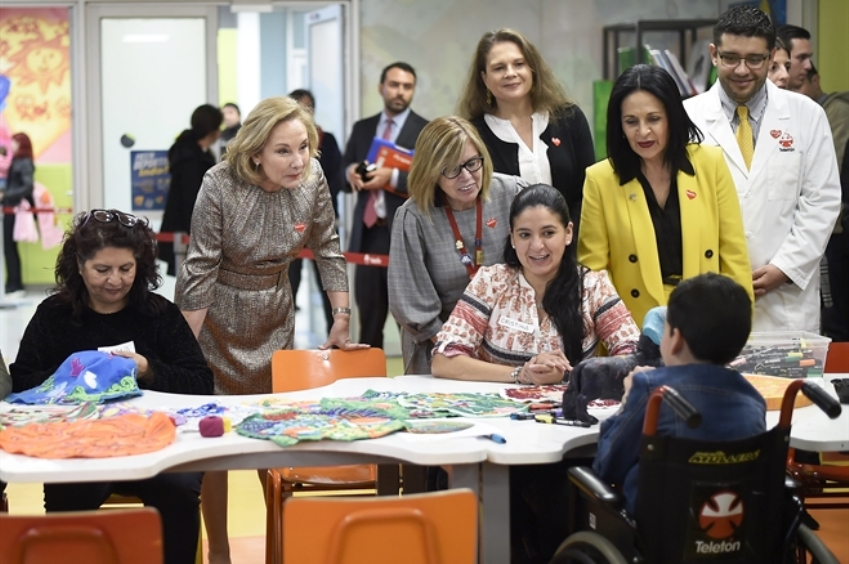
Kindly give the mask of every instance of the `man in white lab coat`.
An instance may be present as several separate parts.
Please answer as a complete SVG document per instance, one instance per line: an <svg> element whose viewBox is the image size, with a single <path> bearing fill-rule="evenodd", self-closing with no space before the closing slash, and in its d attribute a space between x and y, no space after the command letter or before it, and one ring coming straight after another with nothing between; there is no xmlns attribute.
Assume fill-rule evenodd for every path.
<svg viewBox="0 0 849 564"><path fill-rule="evenodd" d="M756 300L753 331L805 330L819 333L820 326L819 265L839 210L841 196L837 163L829 125L821 107L807 97L775 87L767 78L775 42L775 31L767 15L752 6L734 6L721 15L714 29L714 42L710 46L712 60L718 71L718 82L708 91L684 102L691 118L705 135L705 142L722 147L737 188L749 250Z"/></svg>

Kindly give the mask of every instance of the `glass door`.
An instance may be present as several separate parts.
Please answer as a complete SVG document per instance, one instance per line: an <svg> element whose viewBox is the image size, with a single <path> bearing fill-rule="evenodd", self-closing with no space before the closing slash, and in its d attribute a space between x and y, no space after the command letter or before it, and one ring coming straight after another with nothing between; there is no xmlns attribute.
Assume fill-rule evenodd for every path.
<svg viewBox="0 0 849 564"><path fill-rule="evenodd" d="M218 106L216 44L218 13L215 6L168 5L158 4L132 5L95 5L89 5L87 21L87 52L90 72L88 105L90 186L88 206L134 210L148 216L157 228L165 200L155 195L148 198L133 189L133 158L139 163L139 152L158 165L167 166L167 151L181 131L188 128L192 111L206 102Z"/></svg>

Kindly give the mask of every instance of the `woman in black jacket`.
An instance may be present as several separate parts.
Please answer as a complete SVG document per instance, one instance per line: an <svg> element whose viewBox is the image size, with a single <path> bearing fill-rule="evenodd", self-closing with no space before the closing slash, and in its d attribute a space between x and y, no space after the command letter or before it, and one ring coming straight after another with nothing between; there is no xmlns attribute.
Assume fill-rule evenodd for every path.
<svg viewBox="0 0 849 564"><path fill-rule="evenodd" d="M491 156L494 171L520 177L532 184L542 183L553 186L564 196L574 223L574 236L577 241L585 169L595 162L594 146L587 120L580 108L568 98L553 72L534 45L518 32L509 28L483 34L473 56L466 83L459 104L459 113L476 127Z"/></svg>
<svg viewBox="0 0 849 564"><path fill-rule="evenodd" d="M17 133L12 136L12 148L13 158L8 172L6 189L2 193L2 208L9 208L17 206L25 199L34 207L33 193L34 185L34 168L32 145L30 138L24 133ZM4 209L3 218L4 231L3 235L6 272L5 294L15 296L22 296L25 292L22 280L21 267L21 261L16 242L13 238L15 222L15 214Z"/></svg>
<svg viewBox="0 0 849 564"><path fill-rule="evenodd" d="M189 233L193 209L204 176L208 169L216 164L216 158L209 149L221 135L220 128L224 118L220 109L205 103L194 111L191 118L191 128L183 131L169 150L169 170L172 177L160 231L164 233L182 232ZM176 262L172 243L159 243L159 258L168 262L168 275L176 275Z"/></svg>

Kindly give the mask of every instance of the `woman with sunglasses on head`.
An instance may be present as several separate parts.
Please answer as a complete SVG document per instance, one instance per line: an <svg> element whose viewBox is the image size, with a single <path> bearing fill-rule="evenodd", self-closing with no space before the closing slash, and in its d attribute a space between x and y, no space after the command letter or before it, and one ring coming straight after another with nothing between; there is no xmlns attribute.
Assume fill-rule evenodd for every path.
<svg viewBox="0 0 849 564"><path fill-rule="evenodd" d="M146 221L116 210L94 210L77 216L67 233L55 266L56 285L52 294L39 305L24 333L16 360L9 366L14 392L20 392L42 384L74 352L130 344L135 352L117 351L112 354L134 360L137 367L137 380L140 388L179 394L212 394L213 376L189 327L178 308L165 298L153 292L162 282L157 270L155 236ZM113 492L136 496L159 510L162 518L165 560L166 564L187 564L194 562L200 523L198 507L202 472L163 473L146 481L64 484L44 484L45 510L50 511L96 510Z"/></svg>
<svg viewBox="0 0 849 564"><path fill-rule="evenodd" d="M466 83L459 104L459 113L477 128L490 153L494 171L519 176L532 184L543 183L555 187L565 198L574 218L577 237L585 169L595 162L594 146L587 120L580 108L567 97L562 86L535 46L520 33L510 28L485 33L479 41L470 66Z"/></svg>
<svg viewBox="0 0 849 564"><path fill-rule="evenodd" d="M502 262L503 241L508 232L507 217L511 201L526 183L519 178L493 173L487 150L474 127L465 119L451 116L434 119L420 132L408 181L409 200L396 212L391 241L388 275L389 309L402 328L401 337L405 374L430 373L430 353L437 334L473 275L482 266Z"/></svg>
<svg viewBox="0 0 849 564"><path fill-rule="evenodd" d="M293 348L295 312L288 275L289 265L305 247L312 251L333 309L333 324L323 348L337 347L346 351L368 346L352 343L349 334L349 298L345 259L340 250L329 186L317 158L318 135L310 113L291 97L277 97L264 100L251 111L235 139L229 143L224 161L207 171L192 215L191 240L187 256L178 273L175 299L188 321L214 373L216 394L255 394L272 392L271 358L274 351ZM222 564L230 561L227 531L227 472L207 472L203 486L203 512L209 540L210 564ZM260 481L264 484L265 470L260 470Z"/></svg>

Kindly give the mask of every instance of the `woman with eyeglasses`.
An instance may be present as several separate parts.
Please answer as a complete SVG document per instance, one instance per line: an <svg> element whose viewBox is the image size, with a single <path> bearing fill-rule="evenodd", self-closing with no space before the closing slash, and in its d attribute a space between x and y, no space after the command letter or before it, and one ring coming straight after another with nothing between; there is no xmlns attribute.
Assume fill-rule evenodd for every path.
<svg viewBox="0 0 849 564"><path fill-rule="evenodd" d="M653 307L665 304L678 281L709 272L727 275L746 288L753 300L752 276L737 190L721 149L701 143L703 135L686 113L674 79L662 67L637 65L626 70L614 83L607 111L607 159L587 169L582 216L583 228L578 239L578 262L594 270L606 269L637 324L642 325L646 313Z"/></svg>
<svg viewBox="0 0 849 564"><path fill-rule="evenodd" d="M521 177L531 184L542 183L555 187L565 198L575 220L575 230L577 235L585 168L595 162L594 146L587 120L580 108L566 96L563 88L535 46L519 32L510 29L486 32L480 39L470 65L467 80L459 104L459 113L477 128L492 158L493 169L497 172Z"/></svg>
<svg viewBox="0 0 849 564"><path fill-rule="evenodd" d="M430 353L436 336L472 277L479 268L501 262L503 258L503 241L508 232L507 223L508 210L513 199L526 183L519 178L494 173L486 147L473 126L465 119L451 116L434 119L420 133L415 148L415 156L408 179L409 199L396 213L392 231L388 275L389 309L402 328L401 336L405 373L420 374L430 373Z"/></svg>
<svg viewBox="0 0 849 564"><path fill-rule="evenodd" d="M251 111L235 139L229 143L225 160L207 171L193 212L189 252L178 273L175 299L198 340L213 372L217 394L255 394L272 392L271 358L275 350L293 348L295 314L288 274L289 265L305 247L315 255L324 288L333 307L333 324L323 348L337 347L346 351L368 347L351 342L349 331L350 310L346 266L335 228L335 217L328 184L317 158L318 135L310 112L289 96L264 99ZM203 513L209 540L209 562L218 564L230 562L227 528L227 472L208 472L203 483ZM265 471L260 471L260 480L264 485Z"/></svg>
<svg viewBox="0 0 849 564"><path fill-rule="evenodd" d="M55 266L56 285L51 295L40 304L25 330L16 360L9 366L14 393L41 385L72 353L120 345L125 349L112 353L134 360L137 367L137 380L140 388L179 394L212 394L213 375L191 330L176 305L154 292L162 282L157 270L155 235L146 221L116 210L93 210L77 215L67 233ZM65 484L44 484L44 501L47 512L95 510L113 493L136 496L159 511L162 517L165 560L166 564L190 564L195 560L200 523L198 507L202 472L162 473L147 480L119 482Z"/></svg>

